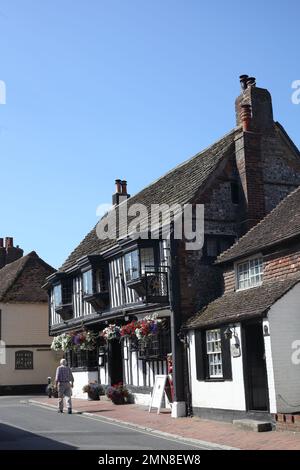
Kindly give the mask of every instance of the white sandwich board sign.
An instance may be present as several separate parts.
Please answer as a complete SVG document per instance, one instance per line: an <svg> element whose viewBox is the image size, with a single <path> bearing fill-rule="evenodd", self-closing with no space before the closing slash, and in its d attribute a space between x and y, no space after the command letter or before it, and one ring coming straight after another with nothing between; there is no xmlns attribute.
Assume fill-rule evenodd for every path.
<svg viewBox="0 0 300 470"><path fill-rule="evenodd" d="M166 384L168 376L166 375L155 375L155 381L149 407L149 411L150 413L152 408L157 408L157 414L161 413L160 412L161 407L164 395Z"/></svg>

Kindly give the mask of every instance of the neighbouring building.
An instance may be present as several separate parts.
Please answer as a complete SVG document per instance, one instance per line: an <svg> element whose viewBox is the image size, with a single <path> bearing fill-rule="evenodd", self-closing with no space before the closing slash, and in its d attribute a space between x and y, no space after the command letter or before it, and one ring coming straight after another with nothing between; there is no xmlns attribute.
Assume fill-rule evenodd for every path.
<svg viewBox="0 0 300 470"><path fill-rule="evenodd" d="M149 212L154 204L204 205L204 246L191 252L185 249L185 240L177 240L172 235L168 240L162 237L147 239L118 235L113 239L100 240L94 227L71 254L59 270L47 279L50 303L50 334L64 340L66 354L75 374L75 394L82 396L82 386L90 380L97 380L104 384L113 384L122 380L134 394L138 403L148 403L156 373L167 373L167 358L172 354L174 392L172 410L173 417L185 415L188 398L188 371L184 351L186 347L184 337L180 337L181 327L189 317L222 294L222 268L215 264L216 257L262 219L287 195L300 184L300 153L281 125L273 120L272 100L269 91L256 87L255 78L244 75L240 77L242 91L236 102L236 127L211 146L175 168L132 197L128 195L126 181L116 180L116 192L113 196L113 204L118 216L122 204L142 204ZM108 341L94 348L82 349L72 347L72 337L79 345L81 329L83 338L88 330L96 335L103 334ZM144 331L132 333L136 321L141 329L156 328L156 333L147 336ZM141 223L147 225L148 219L141 216ZM124 336L118 338L120 327Z"/></svg>
<svg viewBox="0 0 300 470"><path fill-rule="evenodd" d="M231 420L235 417L252 414L261 417L271 414L275 416L279 413L300 413L299 389L300 385L300 187L284 199L278 206L234 245L218 258L217 265L223 268L224 284L224 294L203 308L187 322L189 334L190 370L193 413L205 417L212 416Z"/></svg>
<svg viewBox="0 0 300 470"><path fill-rule="evenodd" d="M47 294L41 287L47 277L54 272L53 268L43 261L34 251L24 256L22 249L13 246L13 238L7 236L5 246L0 238L0 343L1 347L0 368L0 395L20 393L45 392L48 376L53 377L57 363L57 354L50 349L51 341L48 329L48 309Z"/></svg>

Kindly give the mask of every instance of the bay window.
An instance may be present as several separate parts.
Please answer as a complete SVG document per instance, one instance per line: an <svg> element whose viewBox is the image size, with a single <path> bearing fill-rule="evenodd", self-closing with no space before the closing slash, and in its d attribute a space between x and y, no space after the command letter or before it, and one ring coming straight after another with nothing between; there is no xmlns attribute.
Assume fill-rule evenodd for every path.
<svg viewBox="0 0 300 470"><path fill-rule="evenodd" d="M54 304L56 308L62 304L62 293L61 284L58 284L54 286L53 291Z"/></svg>
<svg viewBox="0 0 300 470"><path fill-rule="evenodd" d="M124 260L125 268L125 275L126 281L130 281L136 279L138 279L140 275L139 264L139 257L138 250L135 250L125 254Z"/></svg>
<svg viewBox="0 0 300 470"><path fill-rule="evenodd" d="M125 272L125 277L127 282L132 281L139 278L144 275L147 270L152 269L153 271L155 265L154 256L154 251L153 247L147 247L141 248L130 252L125 254L124 258Z"/></svg>
<svg viewBox="0 0 300 470"><path fill-rule="evenodd" d="M94 292L93 285L93 272L90 268L90 270L83 272L82 276L83 286L83 291L84 295L94 294L92 293Z"/></svg>

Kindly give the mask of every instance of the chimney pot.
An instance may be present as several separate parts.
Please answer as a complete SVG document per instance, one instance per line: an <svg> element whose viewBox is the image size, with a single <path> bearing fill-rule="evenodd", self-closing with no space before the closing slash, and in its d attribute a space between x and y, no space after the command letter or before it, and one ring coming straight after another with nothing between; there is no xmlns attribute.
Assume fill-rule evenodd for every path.
<svg viewBox="0 0 300 470"><path fill-rule="evenodd" d="M250 76L243 74L245 75L241 75L240 77L240 81L241 87L243 91L247 88L247 81L249 77Z"/></svg>
<svg viewBox="0 0 300 470"><path fill-rule="evenodd" d="M254 77L248 77L246 82L247 86L254 87L256 86L256 78Z"/></svg>
<svg viewBox="0 0 300 470"><path fill-rule="evenodd" d="M121 182L122 190L122 194L127 195L127 182L126 180L122 180Z"/></svg>
<svg viewBox="0 0 300 470"><path fill-rule="evenodd" d="M120 194L122 191L122 186L121 181L120 179L116 179L115 181L116 189L116 194Z"/></svg>
<svg viewBox="0 0 300 470"><path fill-rule="evenodd" d="M5 247L8 248L13 247L13 237L6 237L5 240Z"/></svg>

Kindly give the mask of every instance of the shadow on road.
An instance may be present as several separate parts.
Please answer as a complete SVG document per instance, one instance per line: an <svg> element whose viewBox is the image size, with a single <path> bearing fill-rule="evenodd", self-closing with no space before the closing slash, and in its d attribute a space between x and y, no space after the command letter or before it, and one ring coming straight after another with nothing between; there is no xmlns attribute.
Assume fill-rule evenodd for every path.
<svg viewBox="0 0 300 470"><path fill-rule="evenodd" d="M53 440L12 426L0 423L0 450L68 450L76 450L76 447Z"/></svg>

